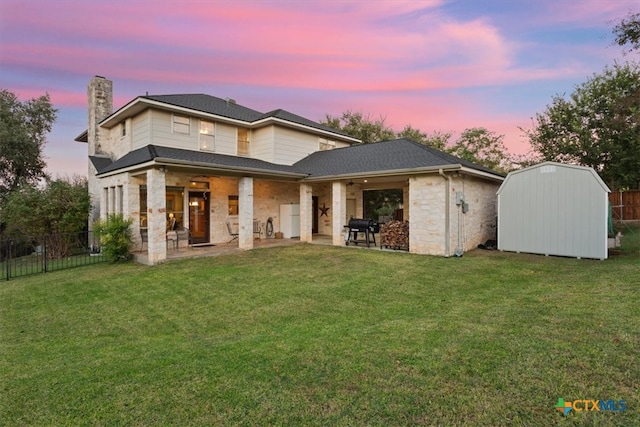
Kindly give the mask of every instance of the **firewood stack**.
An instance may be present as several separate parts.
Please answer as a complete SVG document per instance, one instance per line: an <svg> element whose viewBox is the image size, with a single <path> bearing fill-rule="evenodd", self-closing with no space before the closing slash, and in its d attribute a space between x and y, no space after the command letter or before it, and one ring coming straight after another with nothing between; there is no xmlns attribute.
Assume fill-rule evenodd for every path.
<svg viewBox="0 0 640 427"><path fill-rule="evenodd" d="M380 229L381 243L381 247L396 249L408 250L409 246L409 223L406 221L390 221L385 224L382 224Z"/></svg>

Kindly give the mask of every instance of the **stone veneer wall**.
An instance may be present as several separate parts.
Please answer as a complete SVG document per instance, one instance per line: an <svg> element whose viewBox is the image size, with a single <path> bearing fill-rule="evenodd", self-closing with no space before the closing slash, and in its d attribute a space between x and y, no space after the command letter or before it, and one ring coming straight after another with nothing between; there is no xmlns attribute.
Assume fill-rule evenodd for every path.
<svg viewBox="0 0 640 427"><path fill-rule="evenodd" d="M445 201L445 187L446 181L439 175L412 176L409 181L409 200L403 204L408 208L410 221L409 244L409 249L411 253L438 255L445 255L445 222L446 218Z"/></svg>
<svg viewBox="0 0 640 427"><path fill-rule="evenodd" d="M410 244L410 252L414 253L447 256L454 254L458 245L464 251L472 250L489 239L495 239L497 191L500 184L467 176L451 176L451 185L449 189L449 205L446 207L446 180L439 175L411 177L409 192ZM457 192L463 192L465 201L469 204L469 212L461 213L461 207L455 204ZM449 214L449 249L447 254L446 229L446 221L447 209Z"/></svg>
<svg viewBox="0 0 640 427"><path fill-rule="evenodd" d="M452 205L451 232L451 243L452 253L458 245L458 229L461 236L460 242L461 248L465 251L476 249L478 244L483 243L490 239L496 239L497 213L497 197L496 193L499 187L499 182L494 183L468 176L461 176L452 178L451 199ZM465 202L469 204L469 212L457 214L461 208L455 205L456 191L464 194Z"/></svg>

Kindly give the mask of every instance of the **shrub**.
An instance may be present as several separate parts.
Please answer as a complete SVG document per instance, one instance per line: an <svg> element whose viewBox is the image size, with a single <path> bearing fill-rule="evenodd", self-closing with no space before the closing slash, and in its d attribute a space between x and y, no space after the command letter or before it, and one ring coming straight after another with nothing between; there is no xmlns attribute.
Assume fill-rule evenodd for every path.
<svg viewBox="0 0 640 427"><path fill-rule="evenodd" d="M100 239L101 246L101 250L107 258L114 262L130 259L130 248L132 241L132 233L130 227L132 223L132 219L124 219L123 214L114 214L108 216L106 221L100 220L94 224L94 230Z"/></svg>

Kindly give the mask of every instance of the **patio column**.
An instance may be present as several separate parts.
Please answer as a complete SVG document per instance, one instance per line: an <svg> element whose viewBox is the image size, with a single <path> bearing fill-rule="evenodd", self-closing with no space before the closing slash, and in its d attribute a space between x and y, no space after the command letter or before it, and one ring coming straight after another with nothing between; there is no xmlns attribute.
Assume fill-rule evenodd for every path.
<svg viewBox="0 0 640 427"><path fill-rule="evenodd" d="M253 207L254 203L253 196L253 177L243 177L239 179L238 187L239 193L238 199L239 207L239 213L238 218L239 226L238 247L241 249L253 249Z"/></svg>
<svg viewBox="0 0 640 427"><path fill-rule="evenodd" d="M346 216L346 184L342 182L333 182L332 187L332 241L333 245L340 246L345 244L344 233L344 223Z"/></svg>
<svg viewBox="0 0 640 427"><path fill-rule="evenodd" d="M165 172L157 169L152 169L147 171L147 216L148 238L148 258L149 264L155 264L164 261L167 255L166 236L166 187Z"/></svg>
<svg viewBox="0 0 640 427"><path fill-rule="evenodd" d="M300 184L300 241L309 243L312 242L313 214L312 191L311 185L307 184Z"/></svg>

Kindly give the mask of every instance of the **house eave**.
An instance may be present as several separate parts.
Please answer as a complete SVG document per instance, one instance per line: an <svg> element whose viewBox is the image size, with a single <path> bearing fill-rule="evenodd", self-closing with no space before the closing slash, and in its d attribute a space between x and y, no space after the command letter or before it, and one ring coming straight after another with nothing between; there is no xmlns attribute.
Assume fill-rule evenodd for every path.
<svg viewBox="0 0 640 427"><path fill-rule="evenodd" d="M137 172L152 168L165 167L171 170L204 174L232 176L249 176L257 178L288 180L292 180L297 181L306 176L305 174L280 171L272 171L256 168L225 166L219 166L201 162L191 162L177 161L173 159L157 157L153 160L111 171L97 174L98 179L125 173Z"/></svg>
<svg viewBox="0 0 640 427"><path fill-rule="evenodd" d="M480 177L499 181L503 181L505 178L485 172L466 167L459 164L452 164L450 165L433 166L391 170L382 171L362 172L333 175L329 175L315 178L311 176L302 179L303 182L321 182L367 178L378 177L405 176L424 174L437 173L441 170L444 172L460 172Z"/></svg>

